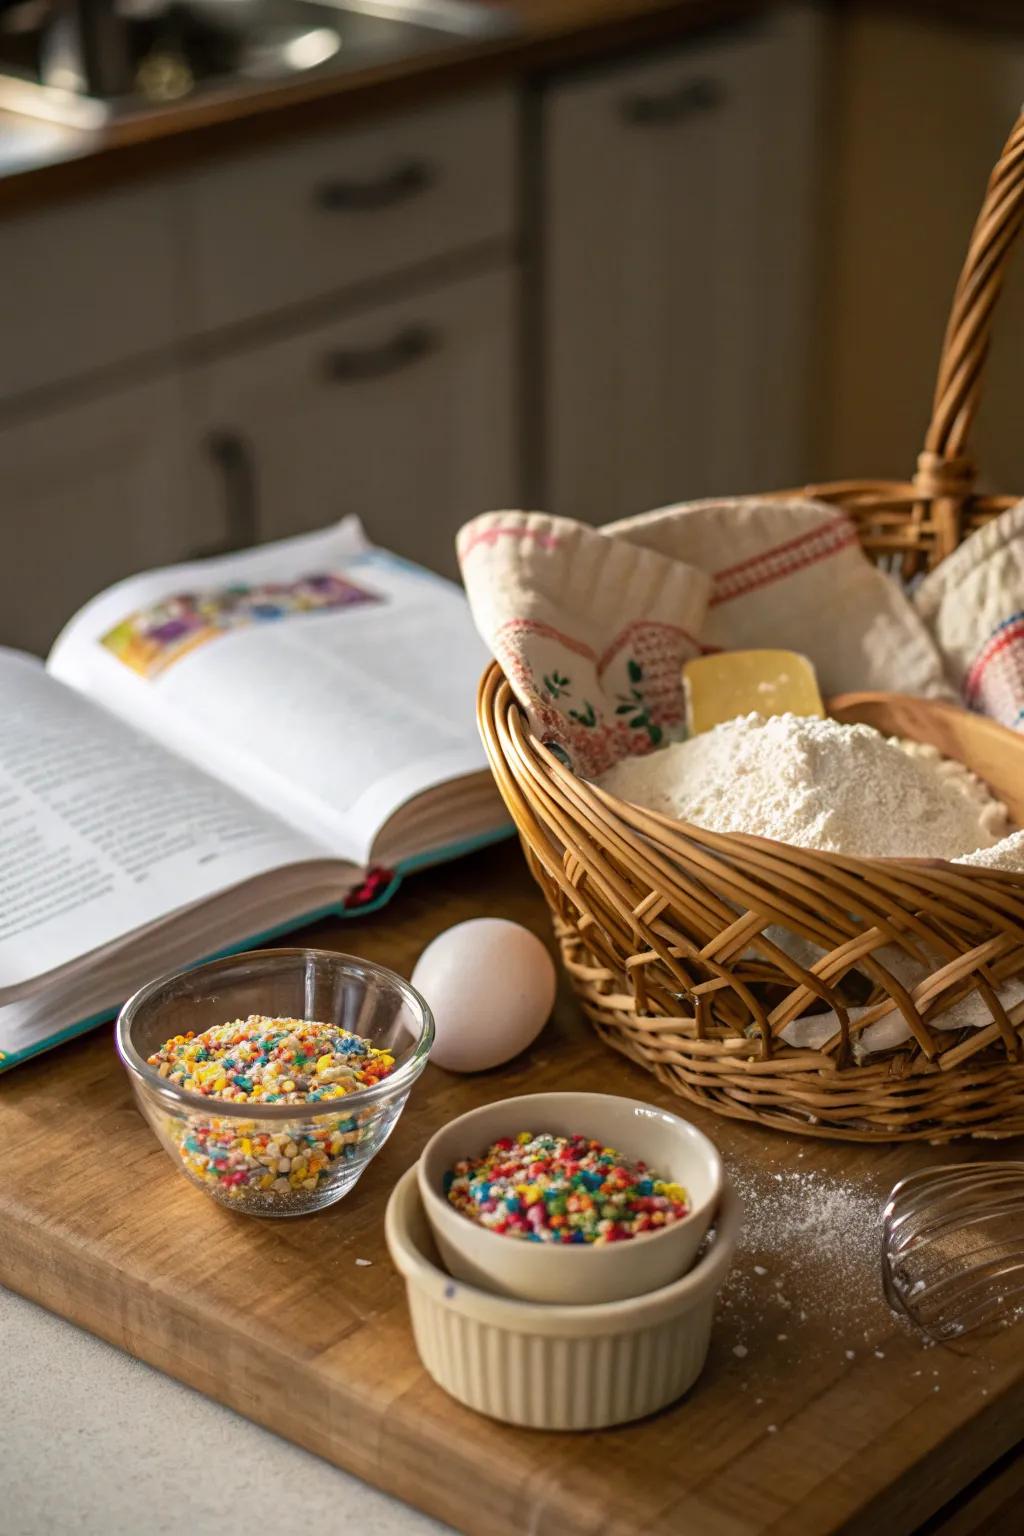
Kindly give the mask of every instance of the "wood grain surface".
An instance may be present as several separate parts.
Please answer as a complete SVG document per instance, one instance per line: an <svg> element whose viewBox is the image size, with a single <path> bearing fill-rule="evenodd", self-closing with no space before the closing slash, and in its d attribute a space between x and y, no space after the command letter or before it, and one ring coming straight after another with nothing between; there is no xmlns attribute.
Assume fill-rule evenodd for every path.
<svg viewBox="0 0 1024 1536"><path fill-rule="evenodd" d="M764 1244L764 1220L752 1220L721 1302L706 1372L684 1401L647 1422L581 1437L514 1430L472 1415L433 1386L415 1356L401 1282L385 1253L382 1224L387 1193L436 1127L468 1107L512 1094L561 1087L629 1092L688 1111L639 1069L598 1044L563 986L553 1020L530 1051L503 1069L468 1079L427 1068L392 1138L347 1199L317 1216L268 1223L223 1211L179 1175L136 1111L107 1028L0 1078L0 1281L252 1418L473 1536L733 1536L911 1532L1012 1450L1024 1428L1024 1357L1019 1326L951 1348L927 1347L883 1306L873 1257L857 1268L840 1248L823 1271L809 1262L814 1243ZM361 953L408 974L425 942L452 923L478 914L508 915L548 938L545 910L512 844L411 880L386 910L363 920L321 923L301 936L309 944ZM865 1147L816 1143L694 1111L691 1117L713 1136L748 1203L815 1178L834 1181L879 1205L896 1177L939 1158L985 1156L989 1148ZM1019 1473L999 1474L993 1510ZM173 1455L173 1424L155 1453Z"/></svg>

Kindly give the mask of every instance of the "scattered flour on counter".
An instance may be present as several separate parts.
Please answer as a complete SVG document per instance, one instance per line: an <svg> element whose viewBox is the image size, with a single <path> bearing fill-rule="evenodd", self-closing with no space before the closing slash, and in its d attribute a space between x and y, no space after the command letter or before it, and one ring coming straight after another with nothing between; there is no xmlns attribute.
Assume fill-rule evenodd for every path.
<svg viewBox="0 0 1024 1536"><path fill-rule="evenodd" d="M860 1344L891 1330L894 1321L882 1294L880 1260L884 1194L865 1186L864 1180L849 1181L812 1170L746 1168L732 1164L728 1174L743 1204L743 1222L734 1262L719 1299L723 1316L743 1352L760 1355L767 1341L786 1342L804 1357L825 1334L838 1346Z"/></svg>
<svg viewBox="0 0 1024 1536"><path fill-rule="evenodd" d="M764 1410L754 1418L780 1422L780 1411L790 1415L804 1406L801 1378L815 1372L824 1384L854 1371L877 1380L883 1370L894 1384L901 1376L918 1401L938 1389L948 1359L945 1350L935 1355L937 1366L926 1376L918 1361L934 1346L903 1315L890 1312L882 1288L881 1255L883 1216L890 1178L867 1167L858 1149L837 1157L825 1152L835 1172L796 1167L790 1148L778 1162L759 1151L755 1160L739 1156L727 1159L727 1174L742 1203L742 1223L732 1264L718 1297L713 1345L736 1386L750 1394L742 1400L747 1411ZM984 1377L995 1363L978 1359L971 1367L972 1375ZM961 1391L964 1355L956 1364Z"/></svg>
<svg viewBox="0 0 1024 1536"><path fill-rule="evenodd" d="M954 858L990 848L1010 830L1006 810L964 766L945 760L933 749L889 739L871 727L789 714L767 717L754 714L721 723L712 730L644 756L623 759L600 779L602 787L620 798L713 831L752 833L803 847L873 857Z"/></svg>
<svg viewBox="0 0 1024 1536"><path fill-rule="evenodd" d="M880 1253L883 1202L860 1183L848 1182L811 1170L787 1171L779 1180L732 1169L729 1175L743 1202L742 1247L762 1261L752 1266L754 1274L772 1277L777 1290L789 1276L788 1271L816 1269L827 1274L829 1284L841 1287L846 1300L865 1278L877 1282Z"/></svg>

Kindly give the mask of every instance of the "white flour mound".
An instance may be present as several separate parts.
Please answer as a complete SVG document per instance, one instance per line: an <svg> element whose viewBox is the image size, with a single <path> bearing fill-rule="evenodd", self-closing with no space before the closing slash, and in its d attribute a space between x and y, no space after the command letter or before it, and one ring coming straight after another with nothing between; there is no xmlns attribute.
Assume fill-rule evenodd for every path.
<svg viewBox="0 0 1024 1536"><path fill-rule="evenodd" d="M1024 871L1024 831L1016 831L993 846L984 848L959 858L955 862L976 867L1017 871Z"/></svg>
<svg viewBox="0 0 1024 1536"><path fill-rule="evenodd" d="M994 846L1009 830L1006 810L965 767L942 759L936 751L887 738L871 727L787 714L768 717L752 714L722 723L705 733L647 755L623 759L600 779L601 786L617 797L712 831L750 833L808 848L872 857L955 858Z"/></svg>

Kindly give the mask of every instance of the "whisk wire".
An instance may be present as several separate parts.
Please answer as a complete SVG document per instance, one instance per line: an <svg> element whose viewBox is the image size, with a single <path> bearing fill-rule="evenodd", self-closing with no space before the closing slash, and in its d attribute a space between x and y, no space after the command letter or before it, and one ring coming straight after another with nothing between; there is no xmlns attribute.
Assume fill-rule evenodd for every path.
<svg viewBox="0 0 1024 1536"><path fill-rule="evenodd" d="M910 1175L895 1186L884 1211L882 1266L884 1291L889 1304L907 1315L932 1338L947 1339L1010 1316L1014 1300L1024 1292L1024 1162L978 1162L940 1166Z"/></svg>

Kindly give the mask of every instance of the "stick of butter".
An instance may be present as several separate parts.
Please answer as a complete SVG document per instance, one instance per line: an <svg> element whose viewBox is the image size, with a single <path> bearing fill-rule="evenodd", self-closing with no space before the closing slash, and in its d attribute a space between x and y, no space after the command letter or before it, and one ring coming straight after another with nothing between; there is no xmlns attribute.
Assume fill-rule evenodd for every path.
<svg viewBox="0 0 1024 1536"><path fill-rule="evenodd" d="M793 651L769 649L746 649L720 652L687 661L682 668L687 730L690 735L700 734L725 721L754 712L767 716L786 713L823 717L825 712L813 665L806 656Z"/></svg>

